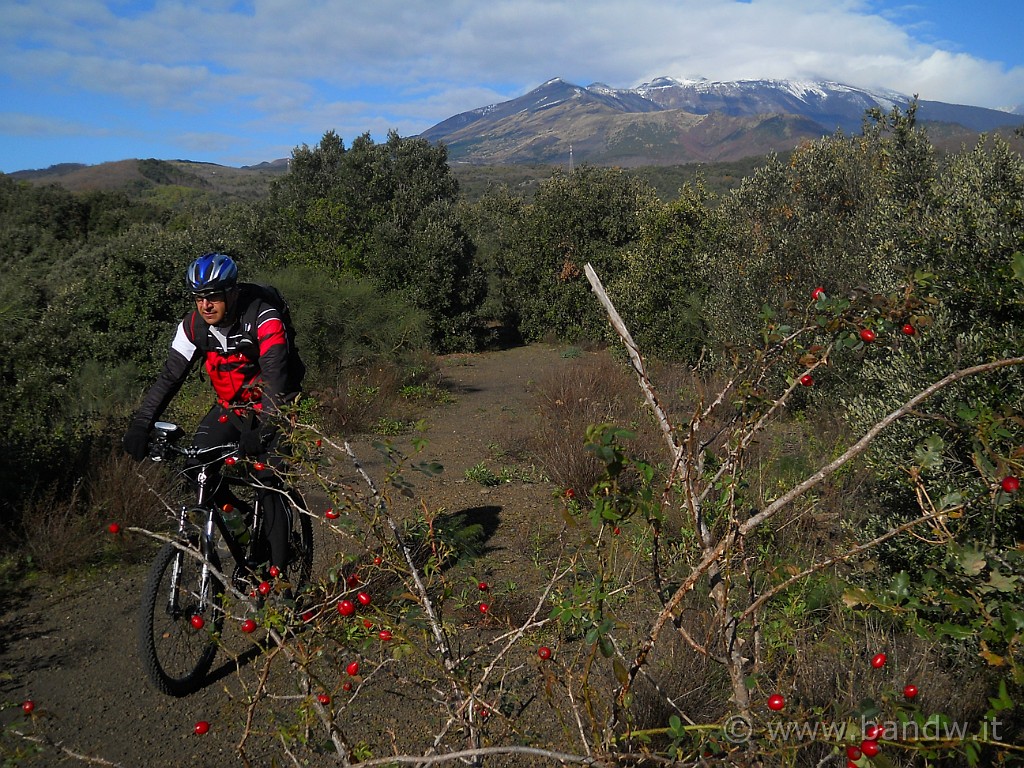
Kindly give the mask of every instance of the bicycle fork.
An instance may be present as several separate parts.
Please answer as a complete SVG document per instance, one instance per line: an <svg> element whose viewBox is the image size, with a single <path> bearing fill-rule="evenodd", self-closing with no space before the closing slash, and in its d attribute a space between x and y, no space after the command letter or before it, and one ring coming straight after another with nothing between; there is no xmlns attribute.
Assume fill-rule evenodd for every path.
<svg viewBox="0 0 1024 768"><path fill-rule="evenodd" d="M212 505L208 511L199 543L200 553L202 557L199 595L195 596L198 602L196 612L204 615L207 607L211 577L208 555L212 545L216 513ZM182 571L186 554L182 549L177 549L172 567L170 595L168 597L168 614L176 616L180 609L179 598ZM183 504L179 512L178 538L179 542L188 542L189 508ZM205 509L205 502L207 475L205 467L202 467L197 477L199 488L197 509Z"/></svg>

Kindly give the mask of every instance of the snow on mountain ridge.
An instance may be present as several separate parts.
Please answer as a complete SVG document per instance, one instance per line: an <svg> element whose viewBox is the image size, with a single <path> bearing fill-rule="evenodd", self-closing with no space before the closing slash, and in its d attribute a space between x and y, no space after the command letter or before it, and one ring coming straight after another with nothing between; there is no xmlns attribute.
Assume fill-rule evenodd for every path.
<svg viewBox="0 0 1024 768"><path fill-rule="evenodd" d="M872 102L890 109L898 103L906 103L910 99L894 91L873 91L830 81L823 81L788 79L746 79L727 81L715 81L704 78L680 80L672 77L660 77L648 83L642 84L631 90L650 99L650 94L659 90L673 88L689 89L700 94L736 95L762 89L770 89L785 93L805 103L812 98L824 100L834 95L855 96L863 96L865 102Z"/></svg>

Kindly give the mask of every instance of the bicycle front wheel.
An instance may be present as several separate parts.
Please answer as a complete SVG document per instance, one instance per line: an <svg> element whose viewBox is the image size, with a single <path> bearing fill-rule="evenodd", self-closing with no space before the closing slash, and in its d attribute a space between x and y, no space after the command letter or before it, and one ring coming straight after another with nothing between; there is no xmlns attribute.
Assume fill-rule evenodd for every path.
<svg viewBox="0 0 1024 768"><path fill-rule="evenodd" d="M138 649L143 666L150 680L159 691L172 696L182 696L193 692L201 686L215 656L224 619L222 604L224 588L220 580L203 563L197 537L187 542L188 552L170 542L162 547L150 570L143 594L138 629ZM219 561L216 551L206 552L206 561L219 570Z"/></svg>

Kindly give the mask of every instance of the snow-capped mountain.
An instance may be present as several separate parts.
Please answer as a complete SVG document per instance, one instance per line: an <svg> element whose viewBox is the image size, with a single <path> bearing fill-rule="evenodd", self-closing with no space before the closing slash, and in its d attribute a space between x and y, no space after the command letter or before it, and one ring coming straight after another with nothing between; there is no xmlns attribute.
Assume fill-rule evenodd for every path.
<svg viewBox="0 0 1024 768"><path fill-rule="evenodd" d="M773 80L712 81L704 79L682 81L664 77L639 86L634 91L665 109L680 109L698 114L718 112L734 116L777 113L802 115L818 121L826 128L859 129L865 111L874 107L889 113L895 106L905 106L910 100L907 96L893 91L870 91L832 82Z"/></svg>
<svg viewBox="0 0 1024 768"><path fill-rule="evenodd" d="M451 160L475 163L562 162L571 149L579 161L627 165L725 160L793 147L802 141L839 131L859 133L867 110L877 109L884 113L909 105L911 97L890 90L867 90L833 82L774 80L713 81L701 78L684 80L662 77L631 89L616 89L600 82L582 87L554 77L523 96L456 115L426 130L421 137L447 143ZM1020 118L1009 112L919 100L917 118L920 123L943 123L970 132L988 131L1021 124Z"/></svg>

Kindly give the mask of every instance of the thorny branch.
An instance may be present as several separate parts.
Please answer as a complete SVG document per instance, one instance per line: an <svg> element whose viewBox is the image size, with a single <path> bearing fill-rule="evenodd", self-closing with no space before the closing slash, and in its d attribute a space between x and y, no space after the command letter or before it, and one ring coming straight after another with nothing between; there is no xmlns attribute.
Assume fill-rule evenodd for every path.
<svg viewBox="0 0 1024 768"><path fill-rule="evenodd" d="M722 585L717 576L722 561L735 546L806 493L819 485L845 465L865 452L882 431L898 420L910 414L925 401L943 389L961 380L1007 367L1024 364L1024 356L993 361L953 372L929 386L877 422L855 443L842 454L743 522L735 521L717 542L713 542L703 522L699 507L714 483L709 483L701 494L695 494L692 487L693 471L684 458L684 447L675 442L672 426L659 402L638 349L628 329L604 290L599 278L591 265L586 264L585 272L593 290L626 348L641 388L673 453L673 475L680 472L698 537L702 544L702 557L670 597L653 623L616 695L616 719L638 673L646 663L666 624L676 616L684 599L706 573L713 587ZM742 714L746 714L748 698L742 680L744 656L736 651L728 659L736 704ZM841 558L834 558L812 566L752 603L732 628L747 619L769 598L794 582L857 552L852 552ZM794 382L776 400L769 411L747 430L742 447L747 444L794 391L798 383ZM864 551L919 523L932 519L936 516L927 514L895 529L855 550ZM691 447L700 425L696 416L689 429ZM712 593L721 608L721 595L716 596L713 588ZM691 454L691 461L697 462L700 458ZM732 386L730 381L719 398ZM826 352L815 365L827 358Z"/></svg>

